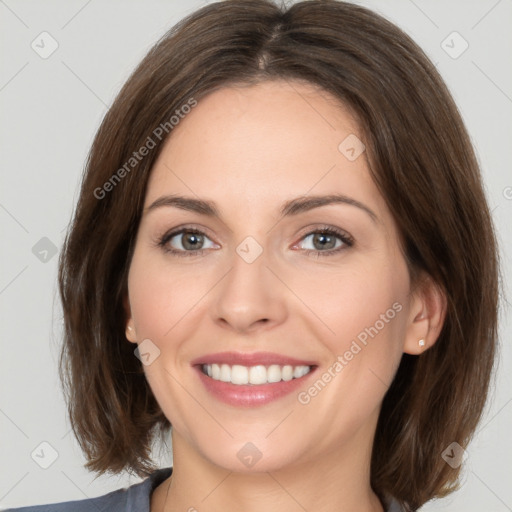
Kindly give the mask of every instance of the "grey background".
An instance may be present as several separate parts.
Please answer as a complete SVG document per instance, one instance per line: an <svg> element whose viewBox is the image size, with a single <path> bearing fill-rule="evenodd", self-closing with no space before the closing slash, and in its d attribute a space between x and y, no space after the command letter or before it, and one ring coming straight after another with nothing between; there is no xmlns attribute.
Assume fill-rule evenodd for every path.
<svg viewBox="0 0 512 512"><path fill-rule="evenodd" d="M61 329L60 310L56 289L57 254L77 196L82 167L95 132L108 107L128 75L157 39L182 17L206 3L202 0L188 1L41 1L0 0L0 52L1 158L0 217L1 233L0 316L2 356L0 360L0 507L28 505L94 497L140 480L126 475L96 478L82 467L84 460L69 425L57 373L57 361ZM503 274L507 293L511 267L512 175L511 171L512 71L510 64L512 45L512 0L455 1L399 0L387 1L365 0L356 3L372 8L400 26L420 44L439 69L460 108L477 151L502 250ZM510 307L503 301L500 327L501 351L500 364L486 415L468 451L460 490L448 498L427 504L421 511L512 511L512 492L510 483L512 407ZM45 60L30 45L45 30L58 42L58 49ZM457 59L444 50L458 53L463 47L462 40L446 37L456 30L470 46ZM155 453L155 461L164 467L171 464L169 453ZM53 449L58 457L46 470L39 466L50 463Z"/></svg>

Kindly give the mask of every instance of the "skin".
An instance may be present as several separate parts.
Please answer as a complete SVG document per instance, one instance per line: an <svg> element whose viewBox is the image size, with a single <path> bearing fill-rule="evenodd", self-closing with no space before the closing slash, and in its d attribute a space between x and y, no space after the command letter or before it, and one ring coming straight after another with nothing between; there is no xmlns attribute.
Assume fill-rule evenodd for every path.
<svg viewBox="0 0 512 512"><path fill-rule="evenodd" d="M383 506L370 486L370 456L382 399L397 370L402 353L419 354L434 344L439 334L446 309L444 296L429 279L413 289L393 218L369 174L365 153L352 162L337 148L349 134L360 134L355 119L327 93L303 82L272 81L245 87L226 87L209 94L175 127L152 170L128 279L126 339L135 344L150 338L161 354L144 369L151 388L172 426L174 474L155 489L151 501L151 511L211 511L383 511ZM215 400L204 387L189 362L203 354L225 351L253 352L266 351L317 361L318 368L301 390L307 390L351 345L356 336L374 323L397 302L402 308L307 405L299 403L295 392L266 405L243 409ZM180 257L166 252L156 243L167 231L184 224L204 231L203 254ZM294 197L340 193L361 202L376 214L375 222L365 210L349 204L332 204L281 219L278 212L283 202ZM159 196L177 194L214 201L221 213L221 220L170 206L146 210ZM312 239L326 224L348 233L356 242L329 256L325 253L345 244L337 237L326 248ZM255 239L264 252L249 264L235 250L248 235ZM243 465L236 454L249 441L263 454L260 460L250 468ZM184 252L188 237L176 235L167 245Z"/></svg>

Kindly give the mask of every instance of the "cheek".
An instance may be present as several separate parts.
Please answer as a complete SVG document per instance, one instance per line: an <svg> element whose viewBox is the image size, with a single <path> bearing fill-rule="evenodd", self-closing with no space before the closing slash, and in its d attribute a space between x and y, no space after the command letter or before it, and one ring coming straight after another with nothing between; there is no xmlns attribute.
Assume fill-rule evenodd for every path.
<svg viewBox="0 0 512 512"><path fill-rule="evenodd" d="M322 321L316 334L326 348L333 365L337 359L344 368L335 374L343 375L334 387L341 385L345 388L349 387L362 394L377 392L377 396L384 387L390 384L397 369L401 358L405 333L409 277L405 262L399 259L394 262L392 267L374 260L372 265L363 265L357 269L332 275L325 282L326 286L317 286L323 283L315 278L316 286L309 285L302 287L306 303Z"/></svg>
<svg viewBox="0 0 512 512"><path fill-rule="evenodd" d="M193 314L194 304L197 304L202 295L207 292L207 284L204 279L187 272L175 265L174 267L164 265L162 259L147 256L141 251L136 251L133 258L128 278L128 285L131 311L139 339L150 338L158 345L162 343L164 339L169 340L173 339L176 330L181 330L186 326L189 315Z"/></svg>
<svg viewBox="0 0 512 512"><path fill-rule="evenodd" d="M180 365L179 356L181 344L189 337L190 320L194 313L193 305L199 300L197 285L201 280L194 281L190 276L164 266L161 259L136 249L131 263L128 279L128 286L131 312L137 334L138 343L149 338L159 351L152 350L153 361L143 367L148 382L158 403L175 428L181 431L185 430L184 420L187 416L184 412L190 407L189 398L180 384L182 377L176 375L176 368Z"/></svg>
<svg viewBox="0 0 512 512"><path fill-rule="evenodd" d="M324 324L323 338L333 344L333 348L340 344L339 348L343 348L343 343L365 332L365 329L376 325L378 331L385 331L384 327L397 323L397 319L400 315L398 310L403 310L403 303L407 287L406 269L400 268L386 271L376 265L372 268L365 268L330 274L324 281L317 276L305 279L301 287L304 300L313 312ZM398 306L392 307L397 301L402 307Z"/></svg>
<svg viewBox="0 0 512 512"><path fill-rule="evenodd" d="M407 280L399 270L388 274L374 270L345 276L330 281L331 287L328 293L308 295L314 308L322 314L322 319L330 330L318 329L318 336L329 355L315 381L302 391L298 402L315 411L314 416L330 418L332 423L339 425L344 437L356 432L378 408L393 379L401 359L406 310L405 301L405 284Z"/></svg>

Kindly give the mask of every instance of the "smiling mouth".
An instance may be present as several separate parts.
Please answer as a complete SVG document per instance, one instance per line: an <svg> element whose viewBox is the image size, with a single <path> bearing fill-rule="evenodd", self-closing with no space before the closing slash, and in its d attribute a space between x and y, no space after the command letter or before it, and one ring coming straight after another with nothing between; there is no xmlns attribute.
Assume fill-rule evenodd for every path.
<svg viewBox="0 0 512 512"><path fill-rule="evenodd" d="M289 381L294 379L298 379L310 373L315 366L301 365L294 366L290 365L279 365L275 364L266 366L262 365L249 366L222 364L200 364L201 372L216 381L230 383L236 385L262 385Z"/></svg>

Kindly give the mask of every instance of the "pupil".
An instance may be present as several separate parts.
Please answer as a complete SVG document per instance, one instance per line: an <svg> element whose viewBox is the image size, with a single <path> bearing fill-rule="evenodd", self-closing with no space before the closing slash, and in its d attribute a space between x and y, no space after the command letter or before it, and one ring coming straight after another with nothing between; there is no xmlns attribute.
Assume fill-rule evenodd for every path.
<svg viewBox="0 0 512 512"><path fill-rule="evenodd" d="M185 242L184 246L187 248L187 245L190 245L188 248L195 249L196 248L199 241L200 236L196 235L198 234L188 234L185 238ZM190 243L190 241L191 239L195 239L195 244L193 241L191 245Z"/></svg>
<svg viewBox="0 0 512 512"><path fill-rule="evenodd" d="M327 244L323 243L325 240L329 240L330 239L332 245L332 238L334 238L330 235L324 234L317 235L319 234L315 235L314 242L318 242L321 240L320 246L324 248L329 244L329 241L327 241Z"/></svg>

